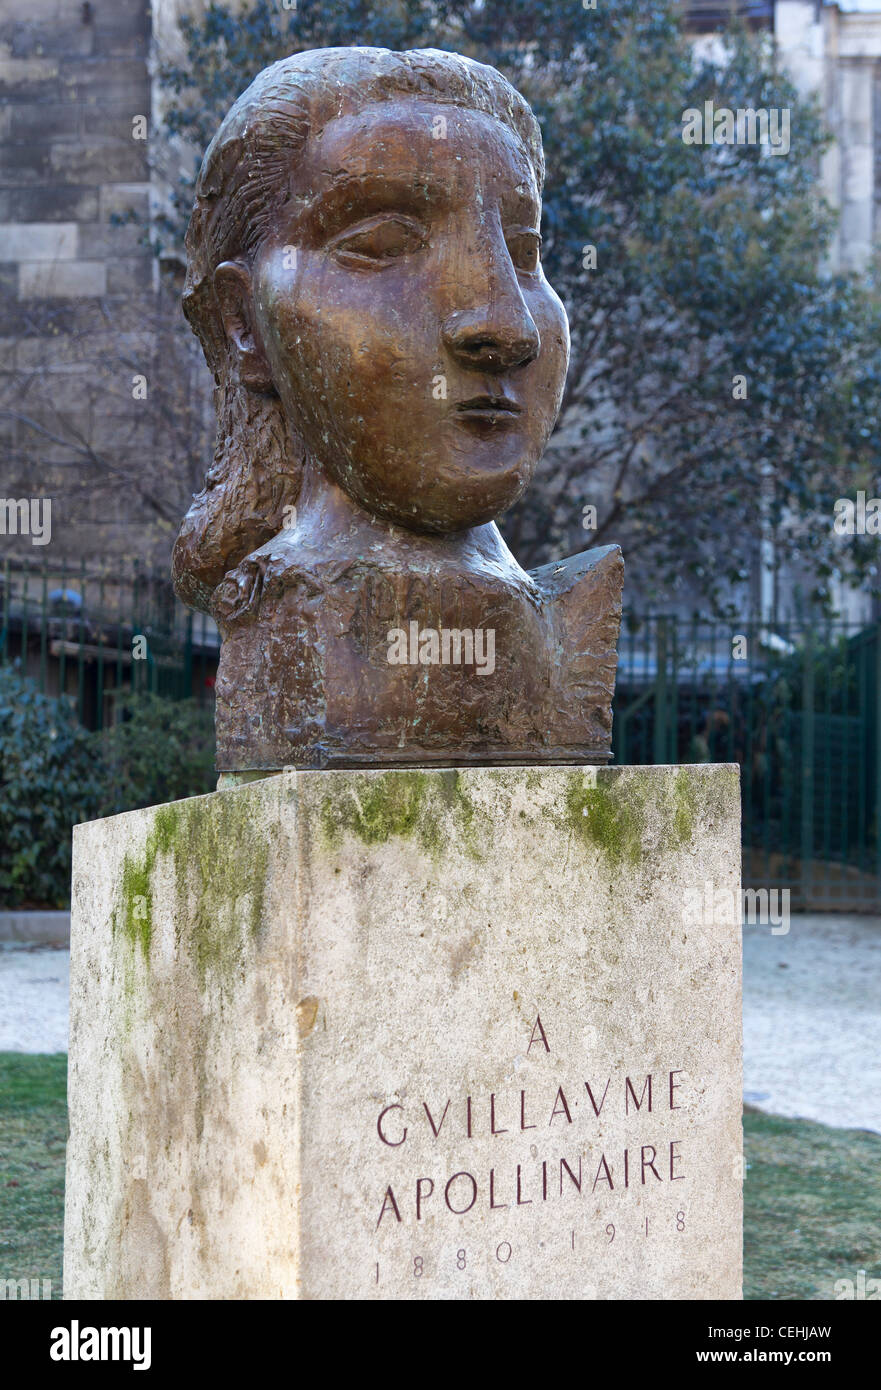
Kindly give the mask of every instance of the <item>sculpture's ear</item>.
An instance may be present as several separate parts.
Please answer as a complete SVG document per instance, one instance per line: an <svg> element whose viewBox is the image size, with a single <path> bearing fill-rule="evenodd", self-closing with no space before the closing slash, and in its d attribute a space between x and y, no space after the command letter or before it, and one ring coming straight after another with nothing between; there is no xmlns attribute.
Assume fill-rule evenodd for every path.
<svg viewBox="0 0 881 1390"><path fill-rule="evenodd" d="M274 390L271 371L254 313L251 278L247 265L238 261L227 261L220 264L214 272L214 287L226 335L238 358L241 378L244 385L256 391L269 392Z"/></svg>

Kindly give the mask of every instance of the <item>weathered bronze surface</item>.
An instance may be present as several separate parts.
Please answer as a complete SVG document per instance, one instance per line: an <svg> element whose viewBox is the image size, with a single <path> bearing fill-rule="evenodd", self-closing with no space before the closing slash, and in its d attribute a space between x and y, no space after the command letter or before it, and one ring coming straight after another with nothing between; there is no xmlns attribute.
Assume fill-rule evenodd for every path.
<svg viewBox="0 0 881 1390"><path fill-rule="evenodd" d="M602 762L608 759L623 567L618 547L602 547L528 573L519 566L493 523L527 488L556 420L569 359L566 312L541 271L538 234L543 163L539 130L528 105L494 69L442 52L335 48L291 56L262 72L228 114L204 158L189 232L185 310L215 375L219 429L215 462L183 523L172 561L177 593L215 616L223 641L216 691L218 767L223 770L400 764Z"/></svg>

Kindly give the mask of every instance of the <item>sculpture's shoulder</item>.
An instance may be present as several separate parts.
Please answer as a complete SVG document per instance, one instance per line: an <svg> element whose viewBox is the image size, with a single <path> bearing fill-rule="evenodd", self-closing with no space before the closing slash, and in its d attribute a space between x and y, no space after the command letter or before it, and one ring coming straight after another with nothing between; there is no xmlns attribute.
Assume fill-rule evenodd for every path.
<svg viewBox="0 0 881 1390"><path fill-rule="evenodd" d="M601 545L594 550L579 550L578 554L543 566L538 570L529 570L529 576L539 592L552 606L568 635L580 637L590 630L599 636L599 629L615 644L621 624L621 593L624 587L624 560L620 545Z"/></svg>
<svg viewBox="0 0 881 1390"><path fill-rule="evenodd" d="M623 556L619 545L609 545L577 553L567 559L551 563L529 572L530 577L542 593L552 600L559 602L563 610L569 613L590 609L597 612L608 609L609 604L617 603L619 624L624 570Z"/></svg>
<svg viewBox="0 0 881 1390"><path fill-rule="evenodd" d="M347 565L337 557L292 543L286 532L282 532L248 555L226 574L214 593L211 605L211 612L223 633L258 620L268 605L271 609L288 593L296 602L319 597L339 584Z"/></svg>
<svg viewBox="0 0 881 1390"><path fill-rule="evenodd" d="M623 563L617 546L594 550L527 574L506 553L457 555L451 542L428 547L404 536L392 549L374 550L368 540L342 547L332 535L322 545L305 543L302 535L283 533L242 560L217 589L213 609L224 639L216 689L219 766L241 766L330 765L341 760L436 762L454 752L463 761L531 760L539 751L548 761L603 762L609 755L617 638L620 622ZM391 659L406 638L406 660Z"/></svg>
<svg viewBox="0 0 881 1390"><path fill-rule="evenodd" d="M489 562L482 555L457 552L453 545L436 545L431 551L404 535L385 549L365 543L355 546L340 544L336 538L322 544L290 532L281 532L231 568L215 591L210 609L224 634L256 621L275 623L283 611L290 620L297 612L308 613L317 599L331 627L337 627L340 619L363 608L387 612L389 617L415 616L429 624L434 613L440 626L463 607L471 613L466 625L477 627L505 616L516 617L522 607L538 610L541 596L532 578L510 558L510 565Z"/></svg>
<svg viewBox="0 0 881 1390"><path fill-rule="evenodd" d="M553 705L557 737L562 744L586 743L611 749L612 702L617 664L617 644L621 623L624 562L620 547L612 545L589 550L529 572L551 617L554 646L555 687Z"/></svg>

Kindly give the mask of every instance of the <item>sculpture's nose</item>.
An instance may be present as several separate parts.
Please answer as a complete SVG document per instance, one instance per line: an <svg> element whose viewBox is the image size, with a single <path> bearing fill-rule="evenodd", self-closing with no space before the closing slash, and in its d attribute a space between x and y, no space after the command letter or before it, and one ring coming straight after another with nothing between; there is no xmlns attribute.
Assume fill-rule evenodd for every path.
<svg viewBox="0 0 881 1390"><path fill-rule="evenodd" d="M467 367L481 371L500 372L528 364L538 356L540 349L540 337L536 326L523 301L518 309L500 304L451 313L444 325L443 334L445 344L457 362Z"/></svg>
<svg viewBox="0 0 881 1390"><path fill-rule="evenodd" d="M443 325L443 340L448 350L461 366L485 372L501 372L528 364L538 356L541 345L540 335L523 297L514 267L503 241L499 244L484 246L485 256L476 256L464 278L469 307L458 308L449 313Z"/></svg>

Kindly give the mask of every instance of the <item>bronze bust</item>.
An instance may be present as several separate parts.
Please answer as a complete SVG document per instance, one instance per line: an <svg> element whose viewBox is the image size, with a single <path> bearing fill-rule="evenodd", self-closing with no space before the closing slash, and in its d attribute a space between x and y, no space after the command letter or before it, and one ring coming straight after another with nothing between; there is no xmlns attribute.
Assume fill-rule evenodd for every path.
<svg viewBox="0 0 881 1390"><path fill-rule="evenodd" d="M526 102L496 70L448 52L340 48L300 53L265 69L232 107L205 155L187 237L188 271L183 306L214 374L219 427L215 461L181 528L172 564L179 597L215 616L222 638L216 713L219 770L514 763L600 763L608 760L623 568L619 548L605 546L528 573L519 566L493 523L527 488L556 420L569 361L566 311L541 272L539 231L543 160L539 128Z"/></svg>

